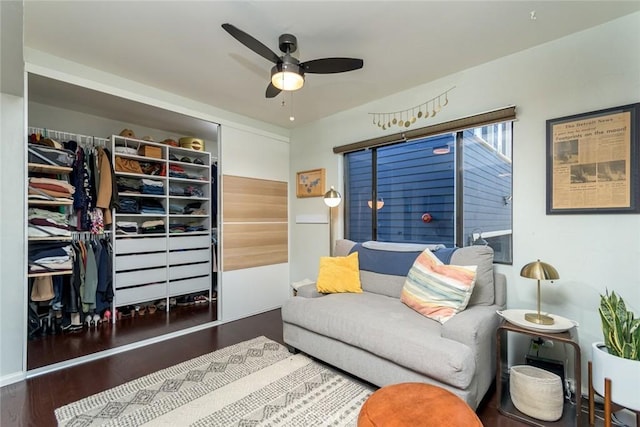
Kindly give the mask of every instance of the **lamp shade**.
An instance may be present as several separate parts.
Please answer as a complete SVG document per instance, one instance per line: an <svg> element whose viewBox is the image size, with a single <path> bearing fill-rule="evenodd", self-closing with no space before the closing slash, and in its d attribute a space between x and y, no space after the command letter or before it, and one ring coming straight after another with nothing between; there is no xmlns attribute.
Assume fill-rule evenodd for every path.
<svg viewBox="0 0 640 427"><path fill-rule="evenodd" d="M325 193L324 198L324 202L329 208L336 207L341 203L342 198L341 194L337 191L335 190L333 186L331 186L330 190Z"/></svg>
<svg viewBox="0 0 640 427"><path fill-rule="evenodd" d="M286 91L294 91L303 87L304 83L304 78L300 71L300 67L295 64L282 63L274 66L271 71L271 82L278 89Z"/></svg>
<svg viewBox="0 0 640 427"><path fill-rule="evenodd" d="M541 280L554 280L559 279L559 273L554 267L547 263L538 260L527 264L521 269L520 276L527 278Z"/></svg>
<svg viewBox="0 0 640 427"><path fill-rule="evenodd" d="M525 320L540 325L552 325L556 322L552 317L541 313L541 306L540 283L541 280L552 280L559 279L559 275L556 269L551 265L539 260L526 264L521 270L520 275L523 277L537 280L537 313L525 313Z"/></svg>

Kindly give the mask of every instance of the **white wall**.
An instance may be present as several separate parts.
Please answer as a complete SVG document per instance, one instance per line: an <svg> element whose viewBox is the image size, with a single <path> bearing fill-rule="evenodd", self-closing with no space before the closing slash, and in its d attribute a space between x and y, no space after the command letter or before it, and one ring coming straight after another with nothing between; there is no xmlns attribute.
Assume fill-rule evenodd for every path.
<svg viewBox="0 0 640 427"><path fill-rule="evenodd" d="M26 268L24 244L15 242L23 242L25 237L25 227L24 218L26 206L23 186L19 184L26 180L25 170L24 125L24 98L0 93L1 106L0 133L0 162L2 166L0 170L0 260L0 327L1 334L0 349L0 385L4 385L1 378L8 377L20 379L19 373L22 369L25 355L22 343L26 336L26 281L25 274Z"/></svg>
<svg viewBox="0 0 640 427"><path fill-rule="evenodd" d="M0 1L0 42L1 46L0 73L0 165L0 247L0 386L9 381L19 380L21 376L20 372L25 361L24 347L22 343L26 335L26 304L25 249L23 244L25 227L23 218L25 209L24 187L20 184L26 180L24 134L24 68L22 46L22 24L23 6L21 1Z"/></svg>
<svg viewBox="0 0 640 427"><path fill-rule="evenodd" d="M513 162L514 167L513 228L513 266L497 267L508 276L508 308L535 308L536 282L519 277L520 267L538 257L558 268L561 279L555 284L543 284L542 309L578 321L583 364L583 385L586 385L585 362L590 359L590 343L602 340L597 309L600 294L607 288L621 294L636 313L640 314L640 215L545 215L545 120L631 103L640 102L640 12L611 22L435 81L355 109L349 110L293 131L291 137L291 166L292 182L296 171L326 167L328 184L342 183L342 169L332 147L397 132L399 127L386 132L371 124L370 111L397 111L417 105L455 85L455 89L449 94L449 103L436 118L423 121L424 126L516 104L518 120L514 123ZM318 256L328 254L327 224L293 224L291 242L291 281L317 277ZM296 199L292 189L292 219L294 215L325 212L321 199Z"/></svg>

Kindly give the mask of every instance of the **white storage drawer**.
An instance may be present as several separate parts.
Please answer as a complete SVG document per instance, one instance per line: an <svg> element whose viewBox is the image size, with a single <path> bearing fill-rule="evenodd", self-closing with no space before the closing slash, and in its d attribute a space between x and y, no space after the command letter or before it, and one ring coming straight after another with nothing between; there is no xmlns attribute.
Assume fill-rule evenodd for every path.
<svg viewBox="0 0 640 427"><path fill-rule="evenodd" d="M148 238L116 238L115 247L116 255L123 254L128 254L150 252L159 252L166 251L167 244L165 237L150 237Z"/></svg>
<svg viewBox="0 0 640 427"><path fill-rule="evenodd" d="M207 248L211 246L211 239L210 235L199 235L195 236L170 236L169 241L169 250L186 249L203 248Z"/></svg>
<svg viewBox="0 0 640 427"><path fill-rule="evenodd" d="M172 265L183 264L188 263L207 262L209 261L210 253L210 249L198 249L194 250L173 251L169 253L169 264Z"/></svg>
<svg viewBox="0 0 640 427"><path fill-rule="evenodd" d="M116 271L140 269L141 268L162 267L166 267L166 251L161 253L140 254L128 255L120 255L115 257L115 267Z"/></svg>
<svg viewBox="0 0 640 427"><path fill-rule="evenodd" d="M160 299L165 298L166 296L166 286L163 282L162 284L155 284L131 288L116 290L115 295L115 302L117 306L121 306L131 304Z"/></svg>
<svg viewBox="0 0 640 427"><path fill-rule="evenodd" d="M171 266L169 269L169 280L181 279L181 278L198 276L210 274L210 268L211 268L209 263L201 263L199 264L191 264L179 266Z"/></svg>
<svg viewBox="0 0 640 427"><path fill-rule="evenodd" d="M209 291L211 286L209 275L205 277L199 277L195 278L172 281L169 284L169 290L170 296L180 295L200 291Z"/></svg>
<svg viewBox="0 0 640 427"><path fill-rule="evenodd" d="M150 269L127 272L116 273L115 278L115 288L118 289L123 287L147 284L158 282L163 282L164 287L167 277L167 272L166 268L157 268L155 269Z"/></svg>

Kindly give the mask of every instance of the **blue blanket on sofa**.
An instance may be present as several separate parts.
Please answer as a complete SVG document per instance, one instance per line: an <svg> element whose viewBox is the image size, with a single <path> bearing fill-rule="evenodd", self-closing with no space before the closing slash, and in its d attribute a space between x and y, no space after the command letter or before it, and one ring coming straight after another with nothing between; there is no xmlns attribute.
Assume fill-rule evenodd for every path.
<svg viewBox="0 0 640 427"><path fill-rule="evenodd" d="M366 248L360 242L353 246L349 253L358 252L359 268L362 270L383 274L402 276L406 276L413 265L414 261L422 251L400 252ZM449 264L452 254L458 248L441 248L433 252L443 263Z"/></svg>

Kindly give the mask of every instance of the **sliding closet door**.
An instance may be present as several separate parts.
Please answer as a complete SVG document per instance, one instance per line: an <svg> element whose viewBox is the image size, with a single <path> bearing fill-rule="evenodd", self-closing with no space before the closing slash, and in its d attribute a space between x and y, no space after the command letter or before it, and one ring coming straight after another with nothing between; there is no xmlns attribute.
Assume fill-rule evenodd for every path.
<svg viewBox="0 0 640 427"><path fill-rule="evenodd" d="M221 320L229 321L280 307L288 296L289 281L288 240L289 229L288 216L289 142L284 138L257 134L224 125L221 130L221 152L222 196L221 200L222 220L222 230L220 234L221 286Z"/></svg>

